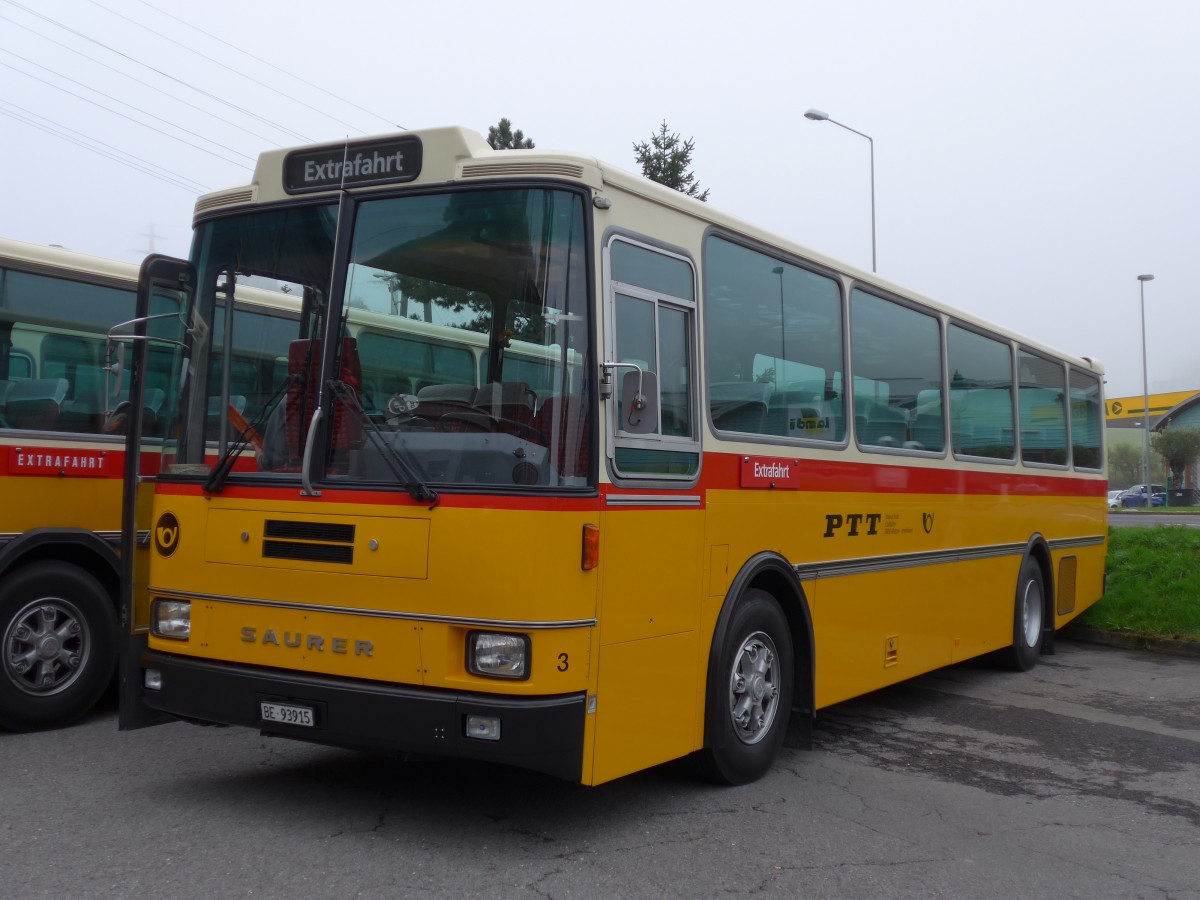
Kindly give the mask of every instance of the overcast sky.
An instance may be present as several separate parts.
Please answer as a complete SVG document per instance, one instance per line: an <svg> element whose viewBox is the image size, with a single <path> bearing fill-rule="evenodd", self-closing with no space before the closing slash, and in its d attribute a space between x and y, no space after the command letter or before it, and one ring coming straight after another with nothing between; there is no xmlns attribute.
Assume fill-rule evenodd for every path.
<svg viewBox="0 0 1200 900"><path fill-rule="evenodd" d="M243 0L182 4L160 0L0 0L0 235L134 261L150 250L186 256L193 203L199 193L247 182L262 149L453 123L482 131L506 115L542 148L575 150L634 171L633 142L648 139L662 121L695 143L694 170L713 205L862 268L871 268L870 144L855 133L802 116L812 106L874 139L879 274L1063 350L1105 362L1109 397L1142 393L1138 274L1145 274L1150 391L1200 389L1200 313L1191 277L1200 243L1200 7L1194 0L1115 2L1104 0L863 0L659 3L649 0L418 3L393 0Z"/></svg>

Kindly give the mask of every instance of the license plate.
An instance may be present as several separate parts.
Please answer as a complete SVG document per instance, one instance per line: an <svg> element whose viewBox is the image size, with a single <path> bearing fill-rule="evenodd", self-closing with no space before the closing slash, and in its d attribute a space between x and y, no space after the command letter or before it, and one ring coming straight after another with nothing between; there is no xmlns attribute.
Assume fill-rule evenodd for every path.
<svg viewBox="0 0 1200 900"><path fill-rule="evenodd" d="M264 722L310 727L315 726L313 708L265 701L260 701L260 716Z"/></svg>

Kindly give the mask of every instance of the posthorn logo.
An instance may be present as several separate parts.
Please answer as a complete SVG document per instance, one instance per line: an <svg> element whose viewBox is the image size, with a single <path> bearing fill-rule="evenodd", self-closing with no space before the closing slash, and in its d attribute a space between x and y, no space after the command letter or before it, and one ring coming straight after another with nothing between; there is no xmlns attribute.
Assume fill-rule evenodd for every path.
<svg viewBox="0 0 1200 900"><path fill-rule="evenodd" d="M175 516L168 512L160 516L154 528L154 539L155 547L162 556L167 557L173 554L179 542L179 524Z"/></svg>

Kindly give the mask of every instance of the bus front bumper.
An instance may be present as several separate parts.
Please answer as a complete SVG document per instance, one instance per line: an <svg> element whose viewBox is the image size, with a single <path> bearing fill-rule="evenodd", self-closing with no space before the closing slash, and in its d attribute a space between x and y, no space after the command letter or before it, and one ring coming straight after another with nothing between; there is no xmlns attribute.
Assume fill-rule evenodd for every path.
<svg viewBox="0 0 1200 900"><path fill-rule="evenodd" d="M364 750L474 759L515 766L578 782L581 778L585 721L585 694L544 697L517 697L422 688L196 660L149 651L141 654L141 669L157 672L158 689L141 689L141 700L150 707L180 718L208 723L251 727L270 735ZM498 722L496 740L468 736L469 722ZM280 712L312 721L310 725L265 720L263 715Z"/></svg>

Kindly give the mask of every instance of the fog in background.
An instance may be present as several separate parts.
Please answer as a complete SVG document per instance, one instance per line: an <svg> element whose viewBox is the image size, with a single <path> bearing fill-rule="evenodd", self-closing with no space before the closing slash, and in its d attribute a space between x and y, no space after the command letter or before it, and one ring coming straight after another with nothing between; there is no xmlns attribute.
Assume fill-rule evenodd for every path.
<svg viewBox="0 0 1200 900"><path fill-rule="evenodd" d="M636 171L632 143L648 139L662 121L695 143L694 170L712 205L864 269L871 265L869 144L863 137L802 115L811 106L874 138L879 274L1060 349L1105 362L1110 397L1142 393L1138 274L1157 276L1145 286L1150 392L1200 388L1200 317L1190 276L1197 250L1200 5L1186 2L908 2L664 3L460 2L449 4L217 0L186 5L149 0L0 0L0 165L3 171L0 235L134 261L151 251L187 255L193 201L202 192L249 182L256 154L265 149L429 126L462 125L483 131L506 115L543 149L570 149Z"/></svg>

